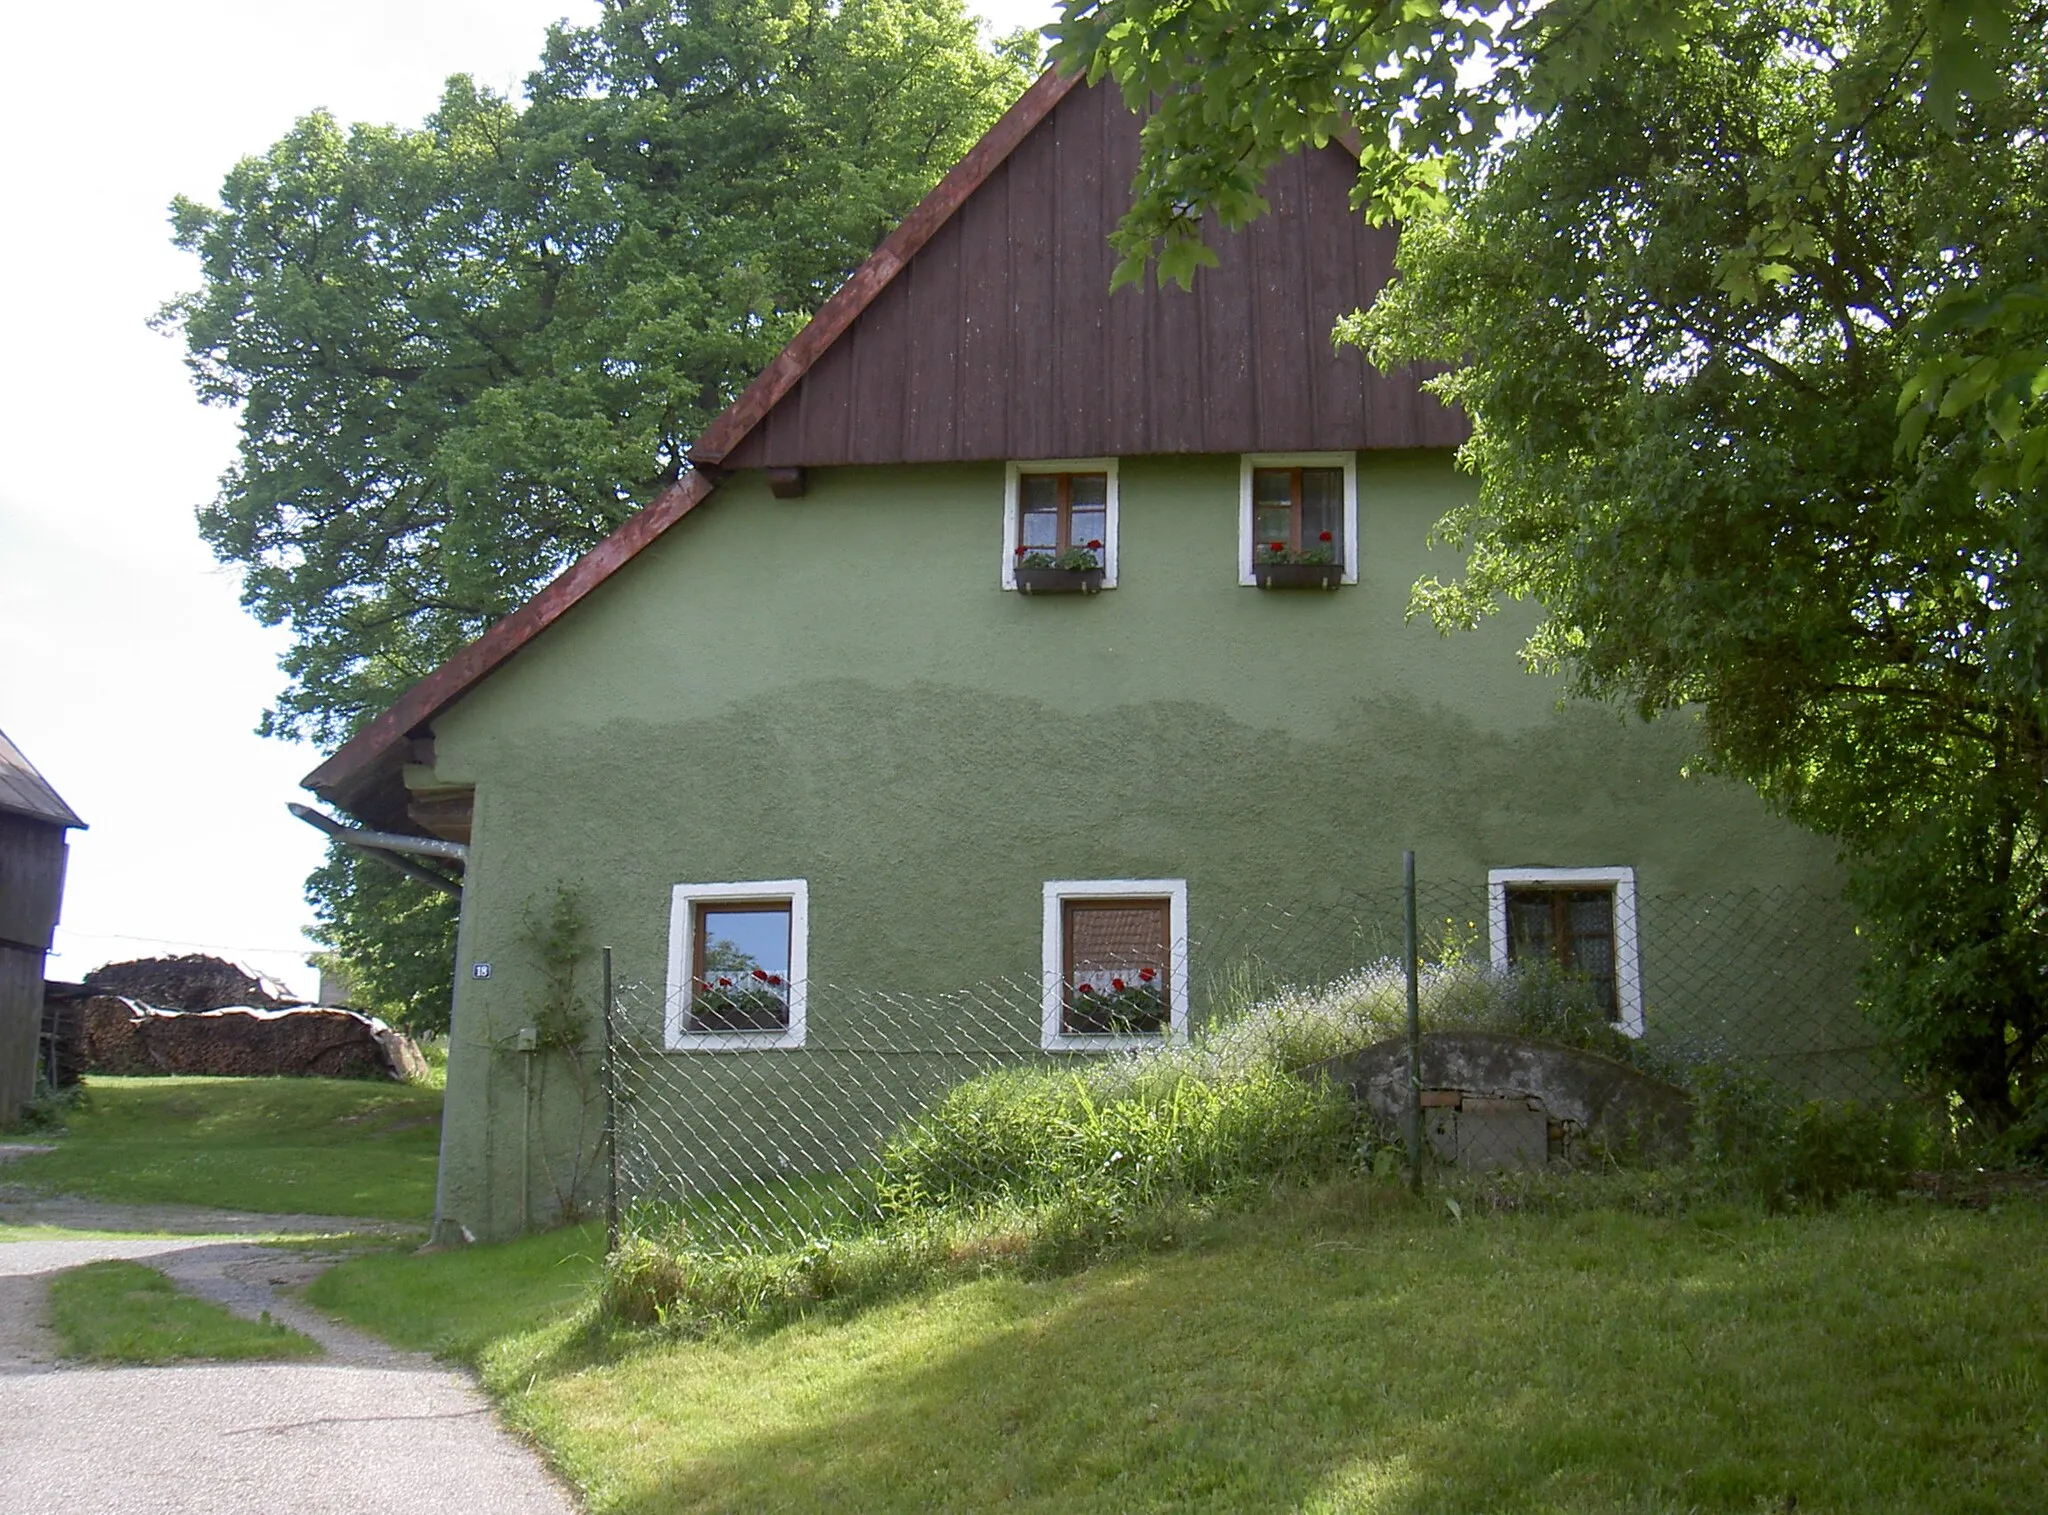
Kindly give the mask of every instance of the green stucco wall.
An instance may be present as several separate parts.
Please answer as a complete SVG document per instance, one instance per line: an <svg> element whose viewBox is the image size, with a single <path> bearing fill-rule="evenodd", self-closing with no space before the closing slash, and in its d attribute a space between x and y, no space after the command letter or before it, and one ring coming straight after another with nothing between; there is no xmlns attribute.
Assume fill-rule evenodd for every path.
<svg viewBox="0 0 2048 1515"><path fill-rule="evenodd" d="M1776 885L1834 890L1830 848L1770 816L1746 789L1678 775L1692 742L1684 720L1648 727L1601 708L1559 705L1556 686L1523 673L1515 655L1523 626L1504 622L1448 639L1403 614L1415 578L1455 567L1424 547L1429 525L1470 486L1441 455L1363 455L1359 465L1361 583L1332 593L1260 591L1237 584L1238 466L1236 458L1131 458L1121 463L1120 587L1096 596L1024 597L998 588L1003 478L1000 465L813 472L805 498L777 501L754 475L735 478L436 723L435 782L477 787L450 1075L443 1200L448 1219L490 1236L553 1212L574 1147L596 1137L560 1066L522 1154L523 1058L504 1052L539 992L521 921L562 882L576 887L625 979L661 988L674 883L800 877L809 880L811 982L925 993L1039 974L1041 886L1046 879L1185 877L1195 944L1243 933L1257 913L1394 885L1409 846L1426 881L1482 890L1489 866L1632 864L1643 896ZM798 1053L692 1054L691 1087L701 1088L775 1075L747 1065ZM831 1006L814 993L812 1038L831 1032Z"/></svg>

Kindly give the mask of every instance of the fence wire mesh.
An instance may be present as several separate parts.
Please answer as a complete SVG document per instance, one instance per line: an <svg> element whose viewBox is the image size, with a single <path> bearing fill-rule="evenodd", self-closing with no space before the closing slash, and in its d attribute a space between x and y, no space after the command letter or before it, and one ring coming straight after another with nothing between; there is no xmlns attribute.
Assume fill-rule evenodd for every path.
<svg viewBox="0 0 2048 1515"><path fill-rule="evenodd" d="M1045 1037L1086 995L1073 971L931 992L817 980L781 985L755 1005L719 998L707 1033L689 1002L705 988L636 980L625 963L611 1003L615 1185L627 1231L687 1235L699 1246L787 1245L845 1232L875 1216L877 1168L890 1145L915 1138L950 1093L996 1069L1100 1067L1102 1059L1178 1058L1210 1077L1233 1077L1267 1059L1297 1064L1380 1046L1378 1075L1359 1062L1353 1083L1390 1141L1407 1141L1410 1110L1429 1160L1482 1168L1555 1162L1625 1120L1638 1140L1665 1119L1656 1090L1710 1068L1739 1070L1783 1099L1891 1099L1906 1092L1888 1045L1857 1005L1858 946L1850 913L1838 900L1794 888L1637 896L1611 879L1534 874L1470 887L1425 886L1417 890L1421 1079L1408 1078L1406 898L1401 888L1338 892L1294 907L1248 906L1205 920L1164 970L1184 980L1183 1046L1130 1052L1048 1050ZM1646 1077L1533 1070L1522 1038L1620 1057ZM1454 1056L1451 1032L1483 1034ZM801 1045L777 1020L777 1015L801 1019Z"/></svg>

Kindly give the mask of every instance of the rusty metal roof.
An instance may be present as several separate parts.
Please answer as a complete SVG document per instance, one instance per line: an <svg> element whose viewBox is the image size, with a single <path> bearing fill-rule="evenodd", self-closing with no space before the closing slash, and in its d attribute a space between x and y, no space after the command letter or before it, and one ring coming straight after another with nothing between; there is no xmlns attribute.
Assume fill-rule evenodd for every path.
<svg viewBox="0 0 2048 1515"><path fill-rule="evenodd" d="M85 828L86 823L77 816L7 736L0 730L0 812L19 814L68 828Z"/></svg>

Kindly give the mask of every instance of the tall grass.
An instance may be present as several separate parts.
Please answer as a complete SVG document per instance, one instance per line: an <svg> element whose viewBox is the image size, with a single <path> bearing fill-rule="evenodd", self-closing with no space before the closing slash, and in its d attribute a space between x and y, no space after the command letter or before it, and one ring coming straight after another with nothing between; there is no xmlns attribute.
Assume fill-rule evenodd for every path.
<svg viewBox="0 0 2048 1515"><path fill-rule="evenodd" d="M1184 1044L993 1072L960 1085L885 1141L871 1167L847 1177L865 1202L841 1209L842 1228L785 1245L703 1246L683 1218L666 1238L636 1240L608 1264L605 1301L616 1318L697 1328L716 1322L775 1322L824 1304L883 1298L930 1279L1001 1268L1031 1272L1075 1268L1120 1250L1150 1246L1215 1209L1276 1188L1318 1183L1359 1167L1386 1168L1385 1140L1365 1111L1315 1070L1323 1061L1406 1033L1406 978L1401 964L1386 960L1324 985L1261 987L1249 973L1224 988L1225 1009ZM1693 1161L1646 1194L1825 1204L1856 1190L1882 1188L1923 1150L1915 1111L1824 1102L1794 1105L1759 1081L1709 1068L1688 1079L1699 1105ZM1481 1030L1548 1040L1616 1058L1668 1077L1676 1066L1615 1029L1582 983L1549 972L1497 969L1458 956L1423 968L1418 989L1424 1031ZM1547 1197L1552 1174L1496 1180L1493 1195L1514 1205Z"/></svg>

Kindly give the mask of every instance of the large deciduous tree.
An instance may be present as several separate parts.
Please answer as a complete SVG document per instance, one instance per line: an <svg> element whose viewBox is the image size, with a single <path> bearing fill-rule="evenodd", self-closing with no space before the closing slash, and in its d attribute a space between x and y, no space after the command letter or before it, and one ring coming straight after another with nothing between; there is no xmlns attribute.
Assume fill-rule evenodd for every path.
<svg viewBox="0 0 2048 1515"><path fill-rule="evenodd" d="M261 729L333 745L582 552L686 468L686 444L1020 92L1037 60L1037 40L1022 35L985 49L959 0L609 0L594 26L553 30L521 106L455 77L422 127L343 127L317 113L228 174L216 206L180 198L172 208L176 243L202 260L202 287L165 308L163 323L181 333L201 398L240 410L240 454L199 525L220 559L242 570L244 604L262 622L289 628L285 686ZM312 885L323 936L364 983L399 982L419 960L418 928L434 913L405 886L364 894L360 867L339 857ZM384 1004L395 1011L421 1002L417 985Z"/></svg>
<svg viewBox="0 0 2048 1515"><path fill-rule="evenodd" d="M1895 1021L1912 1056L1991 1130L2048 1124L2048 496L2048 296L2048 7L2038 3L1557 3L1449 13L1434 4L1104 2L1070 6L1065 46L1159 103L1123 245L1129 277L1156 255L1166 277L1190 274L1205 213L1233 224L1259 212L1258 183L1275 155L1344 128L1360 132L1365 206L1406 220L1396 283L1344 332L1383 364L1442 363L1439 389L1470 415L1477 497L1440 527L1468 556L1460 579L1418 585L1415 604L1447 627L1469 625L1511 596L1537 600L1545 614L1527 655L1586 695L1631 701L1646 715L1699 706L1707 759L1843 844L1872 944L1872 1002Z"/></svg>

